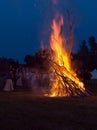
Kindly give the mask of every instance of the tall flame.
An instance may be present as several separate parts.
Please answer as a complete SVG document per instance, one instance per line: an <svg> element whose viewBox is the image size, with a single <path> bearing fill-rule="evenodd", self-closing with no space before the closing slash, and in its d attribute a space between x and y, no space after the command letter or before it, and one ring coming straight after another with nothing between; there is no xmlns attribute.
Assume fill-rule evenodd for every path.
<svg viewBox="0 0 97 130"><path fill-rule="evenodd" d="M78 88L82 91L86 91L85 90L83 83L79 81L79 80L74 72L71 67L70 58L70 54L68 50L67 51L66 43L66 39L64 39L61 33L61 30L64 23L62 15L57 14L54 20L53 19L52 29L51 40L50 44L51 48L55 53L55 61L60 67L59 71L59 75L62 73L63 74L70 79L75 83L76 83ZM63 86L63 82L61 78L60 77L60 76L55 76L56 79L55 80L52 84L51 92L51 96L57 96L58 94L58 92L60 97L61 96L67 96L68 94L66 93L62 94L63 87L61 86ZM60 89L62 90L59 92L58 91ZM56 65L55 66L56 68Z"/></svg>
<svg viewBox="0 0 97 130"><path fill-rule="evenodd" d="M63 42L66 48L66 46L66 40L62 37L61 32L62 27L64 23L63 21L63 17L58 14L57 14L55 19L53 21L52 28L53 32L52 32L50 45L52 49L55 53L56 55L56 59L59 65L62 66L63 66L65 62L65 68L66 66L67 70L70 70L70 55L68 54L66 49L63 45Z"/></svg>

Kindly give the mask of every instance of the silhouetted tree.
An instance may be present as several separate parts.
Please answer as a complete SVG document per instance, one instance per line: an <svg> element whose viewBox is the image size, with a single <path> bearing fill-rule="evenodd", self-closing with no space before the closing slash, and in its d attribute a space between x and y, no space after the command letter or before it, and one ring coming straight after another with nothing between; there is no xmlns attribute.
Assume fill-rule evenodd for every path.
<svg viewBox="0 0 97 130"><path fill-rule="evenodd" d="M10 58L11 59L8 59L4 57L0 58L0 75L2 75L6 74L6 73L9 69L10 66L14 67L14 68L18 66L19 62L18 61L18 65L17 63L14 59Z"/></svg>
<svg viewBox="0 0 97 130"><path fill-rule="evenodd" d="M89 60L89 57L90 59L89 54L89 50L87 44L86 46L86 42L87 41L83 40L79 50L78 53L74 54L73 55L73 63L74 61L73 65L74 64L76 68L76 73L77 73L79 78L83 80L82 81L86 84L87 84L87 82L91 77L90 71L89 68L89 62L88 64Z"/></svg>
<svg viewBox="0 0 97 130"><path fill-rule="evenodd" d="M91 36L89 39L90 51L94 52L96 55L97 51L97 44L94 36Z"/></svg>
<svg viewBox="0 0 97 130"><path fill-rule="evenodd" d="M89 53L89 63L88 61L90 70L91 71L95 69L97 69L97 44L95 38L96 37L91 36L89 39L90 52Z"/></svg>
<svg viewBox="0 0 97 130"><path fill-rule="evenodd" d="M24 59L25 63L29 66L33 66L33 62L34 64L33 60L33 56L29 55L26 55Z"/></svg>
<svg viewBox="0 0 97 130"><path fill-rule="evenodd" d="M5 72L8 70L8 60L6 58L2 57L1 59L0 57L0 73Z"/></svg>
<svg viewBox="0 0 97 130"><path fill-rule="evenodd" d="M54 54L52 50L46 49L42 49L38 51L35 55L36 60L37 62L37 66L36 64L37 68L44 70L47 70L48 71L51 65L50 60L52 57L53 59L53 54Z"/></svg>
<svg viewBox="0 0 97 130"><path fill-rule="evenodd" d="M52 54L53 54L51 50L46 49L42 49L38 51L34 56L28 55L26 55L24 61L25 61L27 66L33 67L41 70L49 70L50 65L49 62L50 64L49 60L52 56Z"/></svg>

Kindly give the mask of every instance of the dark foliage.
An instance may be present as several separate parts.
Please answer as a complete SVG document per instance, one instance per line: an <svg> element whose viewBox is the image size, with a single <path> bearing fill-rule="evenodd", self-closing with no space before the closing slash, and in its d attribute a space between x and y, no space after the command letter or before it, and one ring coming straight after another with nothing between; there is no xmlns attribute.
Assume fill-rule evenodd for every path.
<svg viewBox="0 0 97 130"><path fill-rule="evenodd" d="M32 67L39 69L48 71L50 66L50 62L49 61L52 57L54 54L52 50L44 49L39 50L34 56L29 55L25 56L24 62L25 61L27 65L27 66Z"/></svg>
<svg viewBox="0 0 97 130"><path fill-rule="evenodd" d="M77 74L80 79L81 80L87 85L88 82L91 78L91 71L94 71L92 70L97 69L97 44L95 38L96 37L91 36L88 43L84 40L82 41L79 51L75 53L71 53L71 58L72 56L71 61L72 67ZM28 55L26 55L24 60L27 66L29 66L37 68L42 70L46 70L47 71L51 65L50 60L51 58L53 61L54 53L52 50L46 49L41 49L43 50L39 50L34 56Z"/></svg>
<svg viewBox="0 0 97 130"><path fill-rule="evenodd" d="M90 68L91 70L96 69L97 69L97 44L95 38L96 37L91 36L89 39L90 53L89 52L90 57L89 55L90 60L89 63L91 65Z"/></svg>
<svg viewBox="0 0 97 130"><path fill-rule="evenodd" d="M14 61L16 60L9 58L11 59L8 59L3 57L1 58L0 59L0 76L6 75L5 74L8 70L10 66L14 66L12 67L17 68L19 64L18 61Z"/></svg>
<svg viewBox="0 0 97 130"><path fill-rule="evenodd" d="M78 75L79 79L80 78L86 85L87 83L91 78L91 71L94 71L92 70L97 69L97 44L94 37L92 35L89 39L89 44L88 46L85 40L83 40L79 50L76 54L72 54L72 58L73 56L72 61L73 67Z"/></svg>

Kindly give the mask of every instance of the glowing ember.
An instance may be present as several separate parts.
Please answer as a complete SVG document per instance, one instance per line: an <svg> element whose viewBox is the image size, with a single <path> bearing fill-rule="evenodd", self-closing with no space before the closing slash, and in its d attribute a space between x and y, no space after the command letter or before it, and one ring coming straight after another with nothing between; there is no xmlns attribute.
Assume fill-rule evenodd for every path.
<svg viewBox="0 0 97 130"><path fill-rule="evenodd" d="M66 42L66 38L65 40L61 34L61 30L64 22L63 21L63 17L58 14L57 14L56 18L53 20L52 29L53 30L51 36L51 40L50 44L51 48L55 53L55 58L54 58L52 69L53 67L53 72L51 78L51 85L50 96L68 96L73 95L75 96L85 92L84 84L81 82L79 80L76 75L73 71L71 67L70 58L70 51L66 50L67 47Z"/></svg>

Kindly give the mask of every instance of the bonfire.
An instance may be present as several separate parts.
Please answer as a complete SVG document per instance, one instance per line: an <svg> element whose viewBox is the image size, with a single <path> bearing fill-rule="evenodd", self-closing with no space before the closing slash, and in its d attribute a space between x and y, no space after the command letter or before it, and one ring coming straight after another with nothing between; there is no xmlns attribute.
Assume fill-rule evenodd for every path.
<svg viewBox="0 0 97 130"><path fill-rule="evenodd" d="M77 75L72 69L70 59L70 50L67 48L71 48L66 44L66 40L65 37L62 36L61 32L62 32L61 30L64 23L64 21L62 15L57 14L54 20L53 19L52 28L51 38L50 45L52 51L53 49L54 55L55 53L54 58L49 59L51 66L51 73L52 71L50 78L50 91L48 95L51 96L75 96L84 95L88 95L88 94L85 89L83 82L81 82L77 76ZM70 44L69 46L71 46Z"/></svg>

